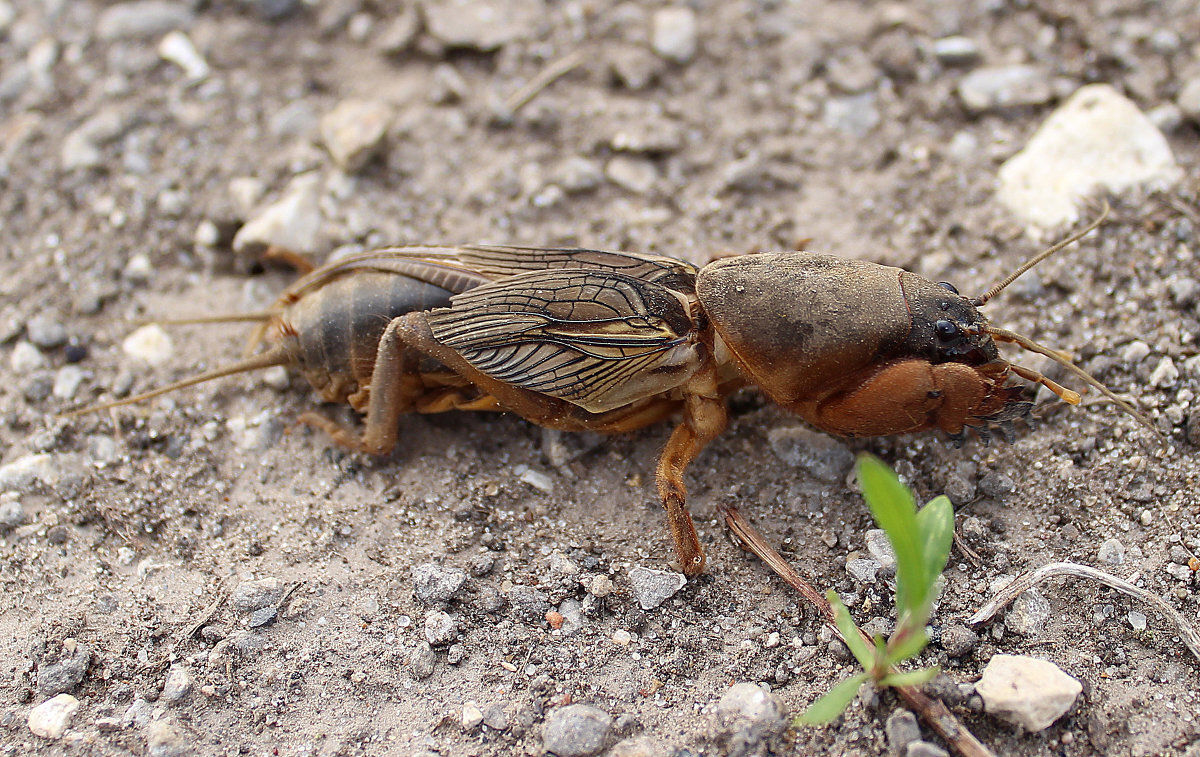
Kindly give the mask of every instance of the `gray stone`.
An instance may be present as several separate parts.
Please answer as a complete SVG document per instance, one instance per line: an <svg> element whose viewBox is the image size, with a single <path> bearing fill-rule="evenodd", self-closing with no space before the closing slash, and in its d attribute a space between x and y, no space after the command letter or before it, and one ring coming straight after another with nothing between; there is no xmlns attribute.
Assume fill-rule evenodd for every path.
<svg viewBox="0 0 1200 757"><path fill-rule="evenodd" d="M453 642L457 634L457 624L452 616L445 612L438 610L432 610L426 615L424 627L424 635L427 641L433 646L446 646Z"/></svg>
<svg viewBox="0 0 1200 757"><path fill-rule="evenodd" d="M285 586L278 578L269 577L261 579L241 582L234 590L231 599L234 608L240 613L250 613L268 607L274 606L282 598Z"/></svg>
<svg viewBox="0 0 1200 757"><path fill-rule="evenodd" d="M145 732L147 743L147 754L151 757L188 757L195 754L194 744L179 727L165 720L157 720L146 725Z"/></svg>
<svg viewBox="0 0 1200 757"><path fill-rule="evenodd" d="M960 658L971 654L977 647L979 640L978 635L969 628L961 624L954 624L943 628L939 644L951 658Z"/></svg>
<svg viewBox="0 0 1200 757"><path fill-rule="evenodd" d="M890 751L894 754L900 754L907 748L909 744L920 739L921 733L919 725L915 716L912 712L906 709L900 708L892 712L887 719L885 725L885 731Z"/></svg>
<svg viewBox="0 0 1200 757"><path fill-rule="evenodd" d="M544 751L559 757L589 757L600 753L606 746L612 730L612 717L602 709L586 704L573 704L554 710L548 717L542 733Z"/></svg>
<svg viewBox="0 0 1200 757"><path fill-rule="evenodd" d="M551 607L546 594L536 588L523 585L517 585L512 587L508 595L508 599L515 613L523 620L536 623L543 621L546 613Z"/></svg>
<svg viewBox="0 0 1200 757"><path fill-rule="evenodd" d="M419 680L425 679L431 676L434 671L436 659L435 654L431 646L428 642L421 642L414 650L409 659L409 664L410 670L415 678Z"/></svg>
<svg viewBox="0 0 1200 757"><path fill-rule="evenodd" d="M910 742L905 751L905 757L949 757L949 753L940 747L932 743L921 740Z"/></svg>
<svg viewBox="0 0 1200 757"><path fill-rule="evenodd" d="M509 725L508 718L503 705L497 704L493 704L484 709L482 721L483 725L495 731L503 731L507 730Z"/></svg>
<svg viewBox="0 0 1200 757"><path fill-rule="evenodd" d="M572 599L564 599L559 606L558 611L563 617L563 622L560 630L563 635L571 635L579 631L585 625L585 618L583 613L582 604L578 600Z"/></svg>
<svg viewBox="0 0 1200 757"><path fill-rule="evenodd" d="M697 52L697 19L694 11L689 7L680 5L656 10L652 19L652 49L661 57L676 63L688 63Z"/></svg>
<svg viewBox="0 0 1200 757"><path fill-rule="evenodd" d="M683 574L670 571L658 570L637 566L628 572L632 594L643 610L651 610L656 608L672 596L687 583L687 579Z"/></svg>
<svg viewBox="0 0 1200 757"><path fill-rule="evenodd" d="M192 680L185 666L177 664L171 666L168 671L160 697L160 701L169 704L177 704L183 701L192 691Z"/></svg>
<svg viewBox="0 0 1200 757"><path fill-rule="evenodd" d="M72 400L86 377L86 373L78 365L65 365L55 372L52 393L54 397L65 401Z"/></svg>
<svg viewBox="0 0 1200 757"><path fill-rule="evenodd" d="M715 713L723 744L729 751L744 754L753 753L761 742L781 732L786 725L785 710L777 698L766 688L753 683L738 683L726 690L717 703Z"/></svg>
<svg viewBox="0 0 1200 757"><path fill-rule="evenodd" d="M27 724L30 730L34 735L48 739L57 739L63 736L74 714L80 706L79 700L69 694L62 693L30 709Z"/></svg>
<svg viewBox="0 0 1200 757"><path fill-rule="evenodd" d="M272 624L278 618L278 611L276 607L272 606L267 606L251 612L247 619L247 626L250 628L258 628Z"/></svg>
<svg viewBox="0 0 1200 757"><path fill-rule="evenodd" d="M1033 732L1042 731L1071 709L1083 686L1051 662L1023 656L995 655L988 663L976 688L988 713Z"/></svg>
<svg viewBox="0 0 1200 757"><path fill-rule="evenodd" d="M683 750L679 751L669 747L653 736L643 735L625 739L617 743L608 753L609 757L670 757L683 754Z"/></svg>
<svg viewBox="0 0 1200 757"><path fill-rule="evenodd" d="M107 40L152 38L189 25L193 19L193 13L186 3L161 0L138 0L109 6L100 15L96 24L96 32L101 39Z"/></svg>
<svg viewBox="0 0 1200 757"><path fill-rule="evenodd" d="M896 568L896 557L894 551L885 531L881 529L871 529L865 533L865 541L868 552L878 564L880 570L886 573L893 573Z"/></svg>
<svg viewBox="0 0 1200 757"><path fill-rule="evenodd" d="M1013 603L1005 618L1005 627L1011 632L1023 635L1035 635L1044 628L1045 622L1050 618L1051 610L1048 600L1036 589L1029 589L1020 595Z"/></svg>
<svg viewBox="0 0 1200 757"><path fill-rule="evenodd" d="M1049 74L1041 68L1028 65L1006 65L1002 66L980 68L966 75L958 84L958 94L965 107L973 112L1011 108L1020 106L1039 105L1049 102L1054 95Z"/></svg>
<svg viewBox="0 0 1200 757"><path fill-rule="evenodd" d="M261 17L269 21L276 21L281 20L297 12L304 5L303 0L240 0L241 4L253 10Z"/></svg>
<svg viewBox="0 0 1200 757"><path fill-rule="evenodd" d="M881 566L876 560L869 558L857 558L848 561L846 564L846 570L853 580L860 584L866 585L870 585L874 583Z"/></svg>
<svg viewBox="0 0 1200 757"><path fill-rule="evenodd" d="M881 119L876 103L876 96L874 92L864 92L857 94L826 98L823 105L822 122L825 126L851 135L861 137L867 134L878 125Z"/></svg>
<svg viewBox="0 0 1200 757"><path fill-rule="evenodd" d="M658 169L652 161L627 155L617 155L608 162L605 168L605 175L612 183L621 188L637 194L647 194L653 190L658 181L659 175Z"/></svg>
<svg viewBox="0 0 1200 757"><path fill-rule="evenodd" d="M985 496L995 500L1000 500L1015 491L1016 485L1013 479L1006 474L998 471L989 471L980 478L978 485L979 492Z"/></svg>
<svg viewBox="0 0 1200 757"><path fill-rule="evenodd" d="M829 436L801 426L785 426L770 429L767 435L772 451L786 465L803 470L821 482L834 483L842 482L853 464L855 456L843 443Z"/></svg>
<svg viewBox="0 0 1200 757"><path fill-rule="evenodd" d="M485 52L495 50L508 43L534 36L547 18L543 0L425 0L422 5L426 29L433 38L447 47L473 49Z"/></svg>
<svg viewBox="0 0 1200 757"><path fill-rule="evenodd" d="M566 192L574 194L587 192L595 189L603 182L604 176L600 167L595 161L579 156L574 156L563 161L556 167L552 175L552 180Z"/></svg>
<svg viewBox="0 0 1200 757"><path fill-rule="evenodd" d="M72 691L82 682L91 660L91 652L88 646L69 639L64 642L62 658L55 663L39 665L37 679L37 689L42 696L52 696Z"/></svg>
<svg viewBox="0 0 1200 757"><path fill-rule="evenodd" d="M26 516L22 503L16 494L10 492L0 496L0 532L2 532L16 528L24 524L26 520Z"/></svg>
<svg viewBox="0 0 1200 757"><path fill-rule="evenodd" d="M934 40L932 47L932 52L939 62L951 66L964 66L974 64L980 57L981 53L978 43L969 37L961 36L949 36Z"/></svg>
<svg viewBox="0 0 1200 757"><path fill-rule="evenodd" d="M1123 544L1118 540L1114 538L1107 538L1100 546L1097 555L1097 559L1102 563L1106 565L1117 566L1122 565L1125 561L1125 549Z"/></svg>
<svg viewBox="0 0 1200 757"><path fill-rule="evenodd" d="M240 228L233 240L233 248L240 253L252 253L272 245L295 252L310 253L318 250L321 246L321 231L324 220L320 205L321 190L321 177L313 172L293 178L278 201L265 207Z"/></svg>
<svg viewBox="0 0 1200 757"><path fill-rule="evenodd" d="M1161 188L1175 183L1183 175L1165 138L1131 101L1105 83L1082 87L1064 103L1041 125L1026 147L1006 162L999 170L997 198L1036 234L1078 221L1080 203L1099 189L1118 194L1134 187Z"/></svg>
<svg viewBox="0 0 1200 757"><path fill-rule="evenodd" d="M456 596L463 588L467 580L467 573L461 569L431 562L413 566L412 575L415 597L425 605L444 604Z"/></svg>
<svg viewBox="0 0 1200 757"><path fill-rule="evenodd" d="M391 106L385 102L370 100L345 100L320 119L320 131L325 145L336 164L347 172L357 172L380 152L393 115Z"/></svg>
<svg viewBox="0 0 1200 757"><path fill-rule="evenodd" d="M138 696L126 709L122 716L120 721L123 726L143 727L152 721L154 714L154 707L149 702Z"/></svg>
<svg viewBox="0 0 1200 757"><path fill-rule="evenodd" d="M32 343L42 349L53 349L66 343L68 337L66 328L61 322L46 314L38 314L29 319L25 326L27 336Z"/></svg>

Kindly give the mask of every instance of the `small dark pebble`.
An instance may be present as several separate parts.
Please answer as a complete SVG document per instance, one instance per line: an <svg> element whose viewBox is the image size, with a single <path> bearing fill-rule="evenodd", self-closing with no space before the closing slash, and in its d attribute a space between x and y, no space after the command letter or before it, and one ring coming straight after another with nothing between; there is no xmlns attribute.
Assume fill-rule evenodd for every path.
<svg viewBox="0 0 1200 757"><path fill-rule="evenodd" d="M70 527L63 525L58 525L48 529L46 537L49 544L56 545L60 545L65 543L69 540L71 531Z"/></svg>
<svg viewBox="0 0 1200 757"><path fill-rule="evenodd" d="M265 607L250 613L248 621L249 627L254 628L265 626L274 622L277 617L277 611L275 607Z"/></svg>
<svg viewBox="0 0 1200 757"><path fill-rule="evenodd" d="M1015 482L1011 477L998 471L989 471L980 479L978 487L981 494L995 500L1000 500L1015 490Z"/></svg>
<svg viewBox="0 0 1200 757"><path fill-rule="evenodd" d="M960 706L965 703L967 697L956 682L946 674L940 674L922 686L925 693L942 701L949 707Z"/></svg>
<svg viewBox="0 0 1200 757"><path fill-rule="evenodd" d="M53 388L53 378L45 374L32 376L22 389L22 393L26 400L33 403L41 402L49 396Z"/></svg>
<svg viewBox="0 0 1200 757"><path fill-rule="evenodd" d="M71 364L82 362L88 355L88 349L85 344L77 343L69 343L64 350L64 358L66 363Z"/></svg>
<svg viewBox="0 0 1200 757"><path fill-rule="evenodd" d="M1196 446L1200 446L1200 411L1194 411L1187 417L1186 424L1186 437L1189 443Z"/></svg>
<svg viewBox="0 0 1200 757"><path fill-rule="evenodd" d="M979 641L978 635L964 625L956 624L943 628L940 640L940 644L950 657L957 658L968 655L974 651Z"/></svg>

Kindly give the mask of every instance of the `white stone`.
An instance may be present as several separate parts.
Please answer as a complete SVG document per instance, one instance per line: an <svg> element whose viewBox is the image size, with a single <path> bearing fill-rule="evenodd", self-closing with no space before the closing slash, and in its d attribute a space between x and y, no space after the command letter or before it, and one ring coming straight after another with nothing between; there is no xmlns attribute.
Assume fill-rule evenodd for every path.
<svg viewBox="0 0 1200 757"><path fill-rule="evenodd" d="M1137 186L1156 188L1166 187L1181 179L1182 173L1164 136L1134 104L1109 85L1096 83L1079 89L1043 123L1024 149L1007 161L999 170L997 199L1025 223L1033 236L1078 221L1080 201L1099 190L1118 193Z"/></svg>
<svg viewBox="0 0 1200 757"><path fill-rule="evenodd" d="M464 731L471 731L478 727L483 721L483 712L475 702L470 701L464 704L461 716L461 723Z"/></svg>
<svg viewBox="0 0 1200 757"><path fill-rule="evenodd" d="M371 100L347 100L340 103L320 120L320 130L323 142L334 160L343 170L353 173L364 167L380 150L392 119L393 112L391 106L384 102Z"/></svg>
<svg viewBox="0 0 1200 757"><path fill-rule="evenodd" d="M510 42L537 35L547 16L547 9L542 0L426 0L421 5L426 29L433 38L450 47L492 51Z"/></svg>
<svg viewBox="0 0 1200 757"><path fill-rule="evenodd" d="M313 172L294 177L279 200L263 209L240 229L233 240L233 247L239 254L272 245L298 253L310 253L318 250L323 219L320 205L321 177Z"/></svg>
<svg viewBox="0 0 1200 757"><path fill-rule="evenodd" d="M654 13L653 20L652 43L654 51L663 58L678 63L686 63L694 57L697 49L697 19L693 10L685 5L660 9Z"/></svg>
<svg viewBox="0 0 1200 757"><path fill-rule="evenodd" d="M32 733L40 737L48 739L58 739L64 734L74 714L81 704L74 696L62 693L34 707L29 713L27 723Z"/></svg>
<svg viewBox="0 0 1200 757"><path fill-rule="evenodd" d="M1051 662L1023 656L995 655L988 663L976 688L988 713L1033 732L1044 730L1071 709L1082 688L1080 682L1067 674Z"/></svg>
<svg viewBox="0 0 1200 757"><path fill-rule="evenodd" d="M1171 357L1165 355L1155 367L1150 376L1149 382L1152 386L1162 388L1171 388L1178 380L1179 376L1179 372Z"/></svg>
<svg viewBox="0 0 1200 757"><path fill-rule="evenodd" d="M122 349L126 355L154 366L159 366L168 362L173 354L173 343L165 330L156 324L148 324L131 333L122 343Z"/></svg>
<svg viewBox="0 0 1200 757"><path fill-rule="evenodd" d="M10 357L10 366L14 374L22 375L43 367L46 363L45 357L33 344L24 340L17 342Z"/></svg>
<svg viewBox="0 0 1200 757"><path fill-rule="evenodd" d="M633 595L643 610L651 610L656 608L672 596L687 583L687 579L683 574L670 571L656 570L637 565L629 573L629 578Z"/></svg>
<svg viewBox="0 0 1200 757"><path fill-rule="evenodd" d="M192 81L199 81L207 77L210 71L209 67L206 61L196 48L190 38L181 31L175 30L165 35L158 45L158 53L163 59L180 67L184 72L187 78Z"/></svg>

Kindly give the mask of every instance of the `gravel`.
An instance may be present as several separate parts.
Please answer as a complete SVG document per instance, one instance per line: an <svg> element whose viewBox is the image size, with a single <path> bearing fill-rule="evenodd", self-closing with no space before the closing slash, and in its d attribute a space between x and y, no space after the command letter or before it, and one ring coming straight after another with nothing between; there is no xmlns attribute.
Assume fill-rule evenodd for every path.
<svg viewBox="0 0 1200 757"><path fill-rule="evenodd" d="M655 609L672 596L688 582L686 578L682 573L652 569L641 566L636 566L629 572L629 578L632 595L642 609L647 611Z"/></svg>
<svg viewBox="0 0 1200 757"><path fill-rule="evenodd" d="M969 628L960 624L952 624L942 629L939 644L951 658L961 658L971 654L978 647L979 636Z"/></svg>
<svg viewBox="0 0 1200 757"><path fill-rule="evenodd" d="M912 712L906 709L897 709L885 720L885 731L889 749L892 754L903 754L909 744L920 739L921 733L916 717Z"/></svg>
<svg viewBox="0 0 1200 757"><path fill-rule="evenodd" d="M458 630L458 624L450 614L439 610L432 610L426 615L424 625L424 637L433 647L446 646L455 640Z"/></svg>
<svg viewBox="0 0 1200 757"><path fill-rule="evenodd" d="M753 683L739 683L732 686L723 693L716 705L715 715L722 742L730 754L748 754L756 752L760 744L783 731L787 722L786 711L776 697L766 688Z"/></svg>
<svg viewBox="0 0 1200 757"><path fill-rule="evenodd" d="M249 613L273 606L281 600L285 589L283 582L273 576L260 579L244 581L237 585L231 595L231 601L235 609L241 613Z"/></svg>
<svg viewBox="0 0 1200 757"><path fill-rule="evenodd" d="M652 46L655 53L671 62L682 64L689 62L695 55L698 47L697 32L698 25L695 12L687 6L675 6L656 10L653 16Z"/></svg>
<svg viewBox="0 0 1200 757"><path fill-rule="evenodd" d="M436 657L431 645L427 642L423 641L418 644L409 657L409 669L416 680L423 680L430 677L435 670Z"/></svg>
<svg viewBox="0 0 1200 757"><path fill-rule="evenodd" d="M77 642L70 638L63 643L62 659L54 663L38 665L37 686L38 693L44 696L52 696L73 691L83 680L91 661L92 652L89 646Z"/></svg>
<svg viewBox="0 0 1200 757"><path fill-rule="evenodd" d="M192 691L192 680L187 667L178 664L171 666L167 674L159 700L166 704L178 704L185 700Z"/></svg>
<svg viewBox="0 0 1200 757"><path fill-rule="evenodd" d="M1048 600L1036 589L1030 589L1018 596L1012 604L1005 618L1004 624L1007 630L1022 635L1036 635L1045 630L1045 624L1051 614L1051 608Z"/></svg>
<svg viewBox="0 0 1200 757"><path fill-rule="evenodd" d="M545 751L558 757L589 757L600 753L606 746L611 734L613 722L611 716L607 712L594 706L585 704L572 704L555 710L549 715L542 731L542 740Z"/></svg>
<svg viewBox="0 0 1200 757"><path fill-rule="evenodd" d="M445 604L458 595L467 582L467 573L459 568L443 566L437 563L422 563L411 569L415 597L425 605Z"/></svg>

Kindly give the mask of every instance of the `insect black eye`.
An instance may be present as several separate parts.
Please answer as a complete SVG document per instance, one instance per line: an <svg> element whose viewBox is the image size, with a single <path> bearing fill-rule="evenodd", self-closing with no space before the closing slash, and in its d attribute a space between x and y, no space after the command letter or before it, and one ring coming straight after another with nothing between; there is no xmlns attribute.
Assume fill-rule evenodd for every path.
<svg viewBox="0 0 1200 757"><path fill-rule="evenodd" d="M937 285L951 292L956 295L959 295L959 290L952 284L948 282L943 281L941 282L937 282Z"/></svg>
<svg viewBox="0 0 1200 757"><path fill-rule="evenodd" d="M950 340L960 335L961 331L959 327L951 321L942 319L935 322L935 331L939 338L943 340Z"/></svg>

